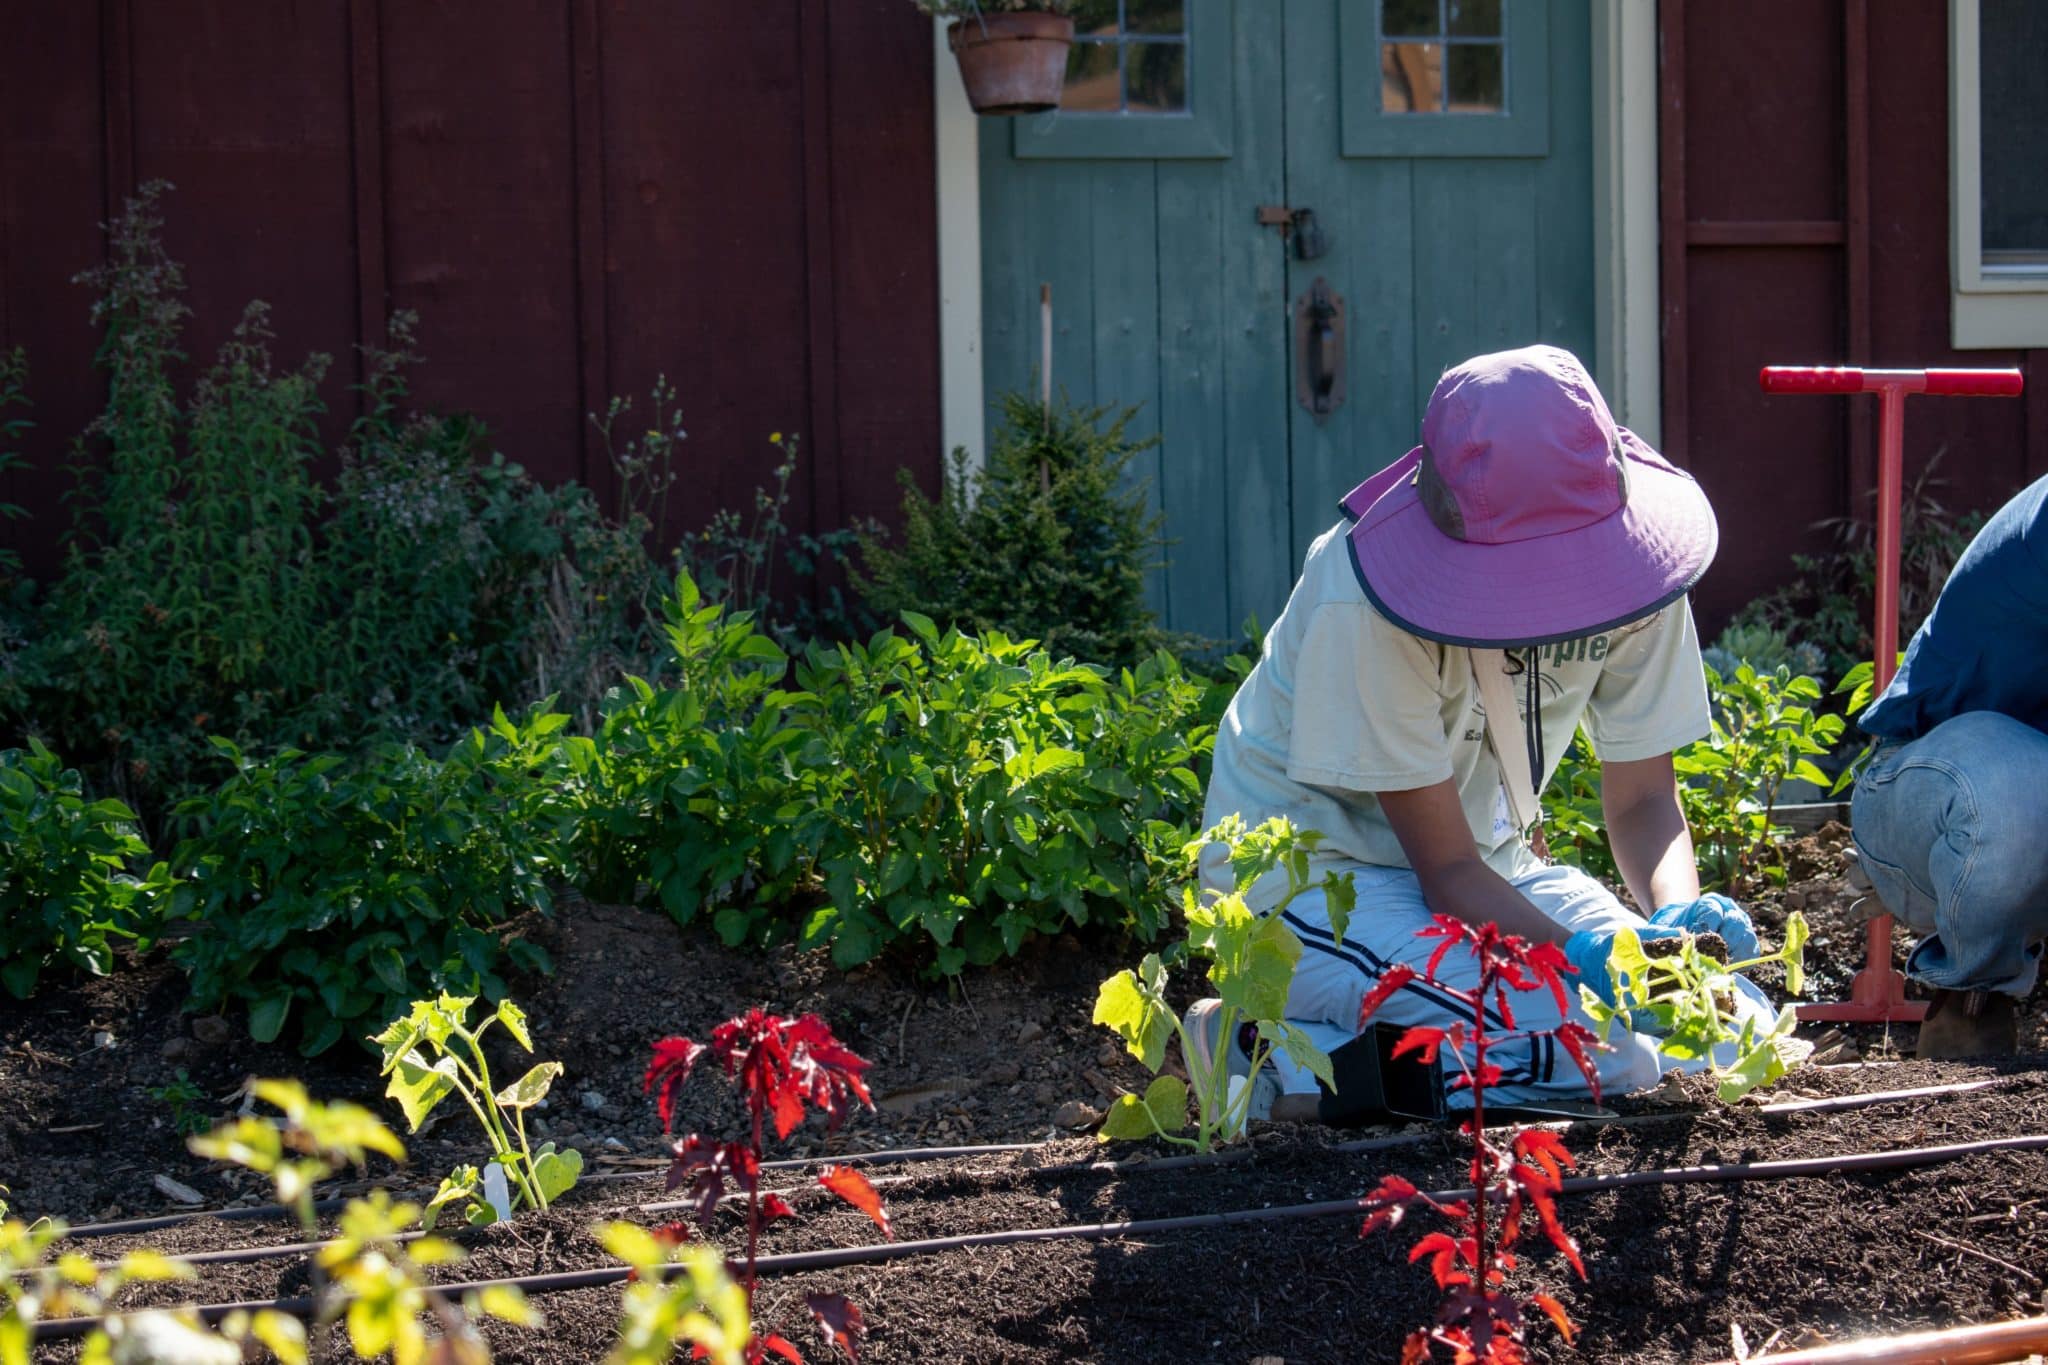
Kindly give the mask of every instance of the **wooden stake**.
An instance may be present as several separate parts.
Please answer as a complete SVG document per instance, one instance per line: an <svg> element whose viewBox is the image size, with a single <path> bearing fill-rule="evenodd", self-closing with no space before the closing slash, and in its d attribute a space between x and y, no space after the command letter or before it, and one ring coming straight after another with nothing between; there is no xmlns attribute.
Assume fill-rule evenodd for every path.
<svg viewBox="0 0 2048 1365"><path fill-rule="evenodd" d="M1040 294L1041 310L1041 386L1042 434L1049 436L1052 388L1053 322L1051 284L1042 281ZM1049 459L1041 454L1041 479L1042 491L1050 493Z"/></svg>

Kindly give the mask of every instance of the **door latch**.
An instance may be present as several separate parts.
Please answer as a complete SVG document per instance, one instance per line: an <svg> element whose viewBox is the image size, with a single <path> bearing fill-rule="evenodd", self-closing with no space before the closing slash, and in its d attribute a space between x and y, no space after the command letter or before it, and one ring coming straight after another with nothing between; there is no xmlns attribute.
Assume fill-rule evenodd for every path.
<svg viewBox="0 0 2048 1365"><path fill-rule="evenodd" d="M1317 221L1314 210L1310 208L1291 209L1285 205L1260 205L1256 212L1256 220L1261 227L1277 227L1290 242L1295 256L1303 261L1317 259L1326 253L1328 246L1326 234Z"/></svg>

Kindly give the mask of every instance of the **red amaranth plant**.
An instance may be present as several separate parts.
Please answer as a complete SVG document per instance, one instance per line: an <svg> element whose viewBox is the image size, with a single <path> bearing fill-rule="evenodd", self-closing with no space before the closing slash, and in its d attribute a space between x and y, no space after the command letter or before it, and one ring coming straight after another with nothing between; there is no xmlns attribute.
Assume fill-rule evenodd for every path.
<svg viewBox="0 0 2048 1365"><path fill-rule="evenodd" d="M1470 1023L1409 1028L1396 1045L1395 1056L1413 1053L1432 1064L1447 1044L1462 1070L1450 1087L1473 1091L1473 1112L1460 1130L1473 1140L1470 1200L1438 1201L1399 1176L1387 1175L1361 1205L1367 1215L1360 1236L1397 1226L1412 1208L1425 1205L1451 1222L1455 1230L1428 1232L1411 1249L1410 1263L1426 1258L1444 1298L1432 1327L1415 1330L1403 1344L1402 1365L1430 1361L1437 1346L1449 1348L1455 1365L1520 1365L1524 1360L1525 1310L1541 1311L1570 1343L1576 1329L1556 1298L1541 1292L1519 1301L1504 1289L1526 1212L1534 1210L1545 1235L1583 1279L1585 1275L1577 1244L1560 1223L1555 1201L1571 1158L1556 1133L1540 1130L1519 1131L1505 1148L1488 1139L1483 1128L1485 1091L1501 1081L1501 1068L1489 1060L1489 1002L1499 1022L1493 1027L1516 1030L1510 994L1548 988L1563 1014L1568 1001L1564 976L1571 969L1557 944L1532 944L1489 923L1475 927L1449 916L1437 915L1417 936L1441 939L1421 974L1400 963L1390 968L1361 1003L1360 1026L1396 992L1418 978L1470 1011ZM1597 1103L1600 1084L1589 1053L1602 1046L1589 1029L1569 1020L1548 1031L1583 1073ZM1446 984L1435 976L1447 953L1464 946L1479 963L1478 985L1465 990ZM1496 1227L1490 1208L1501 1208Z"/></svg>
<svg viewBox="0 0 2048 1365"><path fill-rule="evenodd" d="M708 1234L729 1182L747 1195L747 1246L744 1270L739 1277L751 1314L760 1230L776 1218L795 1216L781 1196L761 1192L759 1179L765 1122L772 1115L776 1137L783 1140L802 1122L808 1106L825 1114L829 1131L836 1130L856 1102L873 1108L862 1074L870 1064L844 1046L815 1014L787 1019L757 1008L716 1026L708 1046L678 1035L656 1042L644 1086L655 1094L665 1133L673 1131L675 1095L707 1052L740 1087L751 1120L748 1140L718 1143L693 1133L672 1145L675 1158L666 1178L670 1192L686 1186L692 1214ZM856 1362L865 1327L860 1309L841 1294L806 1294L806 1303L826 1341ZM886 1236L894 1237L880 1195L857 1170L833 1165L820 1173L819 1184L873 1219ZM755 1334L747 1348L748 1362L760 1362L769 1351L797 1365L802 1365L802 1354L785 1337ZM674 1237L685 1231L679 1223L663 1231Z"/></svg>

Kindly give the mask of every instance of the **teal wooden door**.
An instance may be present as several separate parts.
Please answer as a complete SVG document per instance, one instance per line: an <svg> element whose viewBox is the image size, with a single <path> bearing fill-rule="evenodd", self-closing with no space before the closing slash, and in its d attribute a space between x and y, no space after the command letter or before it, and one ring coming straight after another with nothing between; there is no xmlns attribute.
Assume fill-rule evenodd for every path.
<svg viewBox="0 0 2048 1365"><path fill-rule="evenodd" d="M1091 0L1070 70L1068 106L1053 116L983 123L981 154L985 381L991 392L1029 387L1038 362L1040 282L1054 287L1054 383L1079 401L1143 405L1137 428L1164 438L1142 473L1167 520L1166 562L1151 578L1152 600L1170 627L1230 639L1251 616L1269 624L1283 603L1308 543L1336 520L1336 498L1413 445L1423 405L1441 370L1471 354L1548 339L1593 359L1593 294L1589 18L1584 0ZM1314 413L1298 395L1314 355L1298 343L1295 314L1319 286L1343 308L1342 404ZM1315 233L1260 224L1261 207L1312 213Z"/></svg>

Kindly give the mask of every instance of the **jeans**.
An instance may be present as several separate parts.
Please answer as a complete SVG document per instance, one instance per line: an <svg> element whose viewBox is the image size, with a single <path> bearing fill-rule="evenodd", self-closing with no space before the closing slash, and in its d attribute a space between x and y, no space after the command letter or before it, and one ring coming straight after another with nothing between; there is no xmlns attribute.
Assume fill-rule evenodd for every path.
<svg viewBox="0 0 2048 1365"><path fill-rule="evenodd" d="M1416 936L1432 922L1418 879L1407 869L1361 865L1350 873L1357 901L1341 942L1332 935L1321 889L1301 893L1280 913L1305 946L1290 987L1286 1015L1326 1053L1357 1037L1360 1003L1392 962L1403 962L1422 973L1440 940ZM1592 1027L1577 1003L1577 979L1568 977L1568 1011L1561 1014L1549 991L1511 992L1515 1028L1490 1031L1489 1060L1503 1067L1502 1082L1486 1091L1497 1102L1586 1096L1586 1080L1567 1055L1542 1033L1567 1019ZM1543 866L1511 880L1517 890L1554 922L1570 930L1645 926L1601 884L1574 867ZM1593 1054L1603 1094L1622 1094L1654 1087L1666 1070L1700 1070L1706 1062L1680 1063L1659 1053L1657 1039L1615 1029L1611 1050ZM1371 1023L1440 1027L1470 1019L1465 1009L1419 979L1394 994L1375 1014ZM1734 1026L1753 1018L1761 1031L1776 1017L1761 990L1738 975ZM1438 967L1437 979L1445 985L1469 990L1477 981L1477 962L1464 950L1452 950ZM1274 1059L1283 1092L1315 1094L1316 1078L1276 1051ZM1470 1108L1469 1091L1451 1091L1451 1106ZM1715 1059L1724 1066L1734 1061L1733 1047L1723 1046ZM1443 1063L1447 1078L1459 1074L1447 1048Z"/></svg>
<svg viewBox="0 0 2048 1365"><path fill-rule="evenodd" d="M1907 975L1931 987L2025 995L2034 985L2048 925L2048 735L2000 713L1976 712L1955 716L1914 741L1881 740L1854 791L1850 823L1859 858L1884 906L1922 937L1908 958Z"/></svg>

